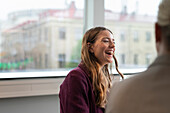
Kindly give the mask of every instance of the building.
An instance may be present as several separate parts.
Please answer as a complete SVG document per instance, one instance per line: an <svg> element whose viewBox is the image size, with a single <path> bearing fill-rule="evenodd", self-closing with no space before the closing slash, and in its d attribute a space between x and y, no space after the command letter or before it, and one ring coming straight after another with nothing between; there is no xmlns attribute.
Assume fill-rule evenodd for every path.
<svg viewBox="0 0 170 113"><path fill-rule="evenodd" d="M117 14L112 12L106 11L106 18L105 25L112 30L115 35L116 42L117 46L116 44L117 50L116 48L116 53L119 59L120 66L126 67L127 66L146 66L152 62L156 56L155 43L154 36L155 38L154 29L154 23L156 20L157 19L153 16L142 15L130 14Z"/></svg>
<svg viewBox="0 0 170 113"><path fill-rule="evenodd" d="M55 9L45 10L37 14L38 19L26 19L18 24L12 24L8 29L4 29L2 33L3 42L2 47L2 51L7 54L1 59L6 63L21 62L18 68L23 69L49 69L64 68L70 63L77 63L80 61L80 57L72 57L80 55L80 52L75 48L81 48L80 44L79 44L83 35L83 10L77 9L73 1L67 9ZM155 57L156 53L154 47L154 28L153 23L156 18L152 16L141 15L133 14L121 13L117 13L107 10L105 12L105 25L112 31L113 31L116 42L116 54L118 57L119 63L121 67L145 66L151 63ZM29 59L33 59L26 65L22 64L24 61ZM14 18L13 15L9 17Z"/></svg>

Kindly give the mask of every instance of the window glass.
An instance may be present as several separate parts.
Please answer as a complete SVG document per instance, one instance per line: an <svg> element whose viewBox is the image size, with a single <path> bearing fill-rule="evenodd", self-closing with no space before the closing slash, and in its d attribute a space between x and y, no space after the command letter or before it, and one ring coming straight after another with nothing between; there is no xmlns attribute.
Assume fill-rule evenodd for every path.
<svg viewBox="0 0 170 113"><path fill-rule="evenodd" d="M120 55L121 59L121 65L124 65L125 63L125 54L122 54Z"/></svg>
<svg viewBox="0 0 170 113"><path fill-rule="evenodd" d="M154 33L154 25L157 19L157 15L158 7L160 0L154 1L156 0L105 0L105 26L109 28L113 33L115 38L116 46L115 56L117 57L120 69L121 68L136 68L140 67L145 68L150 64L152 63L156 56L155 42Z"/></svg>
<svg viewBox="0 0 170 113"><path fill-rule="evenodd" d="M145 59L146 64L150 64L152 55L149 53L147 53L145 57L146 61Z"/></svg>
<svg viewBox="0 0 170 113"><path fill-rule="evenodd" d="M120 37L121 42L124 42L125 40L125 32L122 32L121 30Z"/></svg>
<svg viewBox="0 0 170 113"><path fill-rule="evenodd" d="M146 41L149 42L151 41L151 32L148 32L147 30L146 35Z"/></svg>
<svg viewBox="0 0 170 113"><path fill-rule="evenodd" d="M65 39L66 33L66 29L64 28L59 28L59 38L61 39Z"/></svg>
<svg viewBox="0 0 170 113"><path fill-rule="evenodd" d="M74 32L75 36L75 39L78 40L82 39L83 35L82 36L83 32L82 29L78 28L73 29L75 30L75 34Z"/></svg>
<svg viewBox="0 0 170 113"><path fill-rule="evenodd" d="M139 41L139 36L137 31L134 31L134 41L137 42Z"/></svg>
<svg viewBox="0 0 170 113"><path fill-rule="evenodd" d="M134 64L136 64L137 66L138 62L138 54L134 54Z"/></svg>
<svg viewBox="0 0 170 113"><path fill-rule="evenodd" d="M82 38L83 34L83 26L84 4L84 0L45 0L41 1L37 0L6 0L0 3L0 71L11 71L9 72L18 71L24 71L47 70L54 70L64 68L64 69L69 68L76 67L80 60L80 52L81 46L80 42Z"/></svg>

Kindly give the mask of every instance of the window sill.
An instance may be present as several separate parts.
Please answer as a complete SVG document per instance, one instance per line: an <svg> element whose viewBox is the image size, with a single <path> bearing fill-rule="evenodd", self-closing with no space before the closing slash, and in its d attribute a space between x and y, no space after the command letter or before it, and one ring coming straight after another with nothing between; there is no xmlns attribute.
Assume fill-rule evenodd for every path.
<svg viewBox="0 0 170 113"><path fill-rule="evenodd" d="M20 97L31 96L48 95L57 95L59 94L60 84L63 82L64 78L64 77L62 78L46 78L40 79L42 78L34 79L24 79L8 80L4 80L0 82L0 98L5 98Z"/></svg>

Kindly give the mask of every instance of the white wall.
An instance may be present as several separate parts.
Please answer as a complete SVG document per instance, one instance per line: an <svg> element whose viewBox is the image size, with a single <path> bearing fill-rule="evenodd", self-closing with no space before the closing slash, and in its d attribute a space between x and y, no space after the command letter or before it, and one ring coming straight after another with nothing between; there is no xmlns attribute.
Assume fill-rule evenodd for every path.
<svg viewBox="0 0 170 113"><path fill-rule="evenodd" d="M59 107L60 109L59 103L59 99L58 95L50 95L46 96L42 96L26 97L9 98L0 99L0 113L59 113Z"/></svg>

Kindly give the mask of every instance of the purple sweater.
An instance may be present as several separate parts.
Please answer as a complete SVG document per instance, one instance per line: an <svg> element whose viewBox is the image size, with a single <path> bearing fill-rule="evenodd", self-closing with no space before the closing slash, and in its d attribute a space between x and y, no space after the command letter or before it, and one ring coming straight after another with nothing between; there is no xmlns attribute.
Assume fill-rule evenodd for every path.
<svg viewBox="0 0 170 113"><path fill-rule="evenodd" d="M92 89L92 85L89 76L89 74L85 66L81 63L80 63L77 68L76 68L69 72L69 73L60 87L60 91L59 95L60 101L60 113L104 113L104 109L102 108L97 107L95 104L95 99L94 94Z"/></svg>

